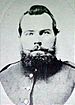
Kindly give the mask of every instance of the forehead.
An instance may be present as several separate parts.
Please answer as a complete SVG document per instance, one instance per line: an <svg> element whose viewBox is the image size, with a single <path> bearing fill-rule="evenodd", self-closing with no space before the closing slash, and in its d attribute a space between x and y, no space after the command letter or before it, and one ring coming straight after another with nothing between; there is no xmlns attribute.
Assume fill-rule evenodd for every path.
<svg viewBox="0 0 75 105"><path fill-rule="evenodd" d="M47 14L37 15L30 15L28 14L24 16L21 23L22 30L30 30L28 29L33 30L37 30L48 29L46 28L51 29L52 27L52 21L51 17Z"/></svg>

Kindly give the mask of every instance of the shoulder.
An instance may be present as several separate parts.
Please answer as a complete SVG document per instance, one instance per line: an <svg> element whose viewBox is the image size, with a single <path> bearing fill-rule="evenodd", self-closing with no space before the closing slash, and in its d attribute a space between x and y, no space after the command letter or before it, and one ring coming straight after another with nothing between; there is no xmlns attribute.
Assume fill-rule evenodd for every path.
<svg viewBox="0 0 75 105"><path fill-rule="evenodd" d="M2 77L5 77L11 75L13 76L14 75L20 74L23 70L22 71L21 61L19 61L12 63L8 64L0 70L0 81Z"/></svg>
<svg viewBox="0 0 75 105"><path fill-rule="evenodd" d="M71 77L74 82L75 85L75 64L73 63L68 61L64 61L63 64L65 67L67 71L69 71Z"/></svg>
<svg viewBox="0 0 75 105"><path fill-rule="evenodd" d="M75 64L69 61L64 61L63 64L71 69L75 69Z"/></svg>
<svg viewBox="0 0 75 105"><path fill-rule="evenodd" d="M0 73L1 73L9 69L10 68L18 65L20 61L15 62L11 63L10 63L3 67L0 71Z"/></svg>

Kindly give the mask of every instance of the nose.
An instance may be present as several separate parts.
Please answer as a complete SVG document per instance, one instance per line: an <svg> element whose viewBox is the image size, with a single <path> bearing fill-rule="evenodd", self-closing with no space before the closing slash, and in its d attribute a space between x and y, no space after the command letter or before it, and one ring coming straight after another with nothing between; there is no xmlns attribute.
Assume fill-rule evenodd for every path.
<svg viewBox="0 0 75 105"><path fill-rule="evenodd" d="M42 45L42 42L34 42L34 45L37 44L40 46Z"/></svg>

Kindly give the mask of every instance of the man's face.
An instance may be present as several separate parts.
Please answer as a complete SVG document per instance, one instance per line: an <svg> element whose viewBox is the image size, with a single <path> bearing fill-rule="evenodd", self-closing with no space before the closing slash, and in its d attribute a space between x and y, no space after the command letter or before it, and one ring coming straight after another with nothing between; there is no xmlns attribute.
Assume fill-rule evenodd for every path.
<svg viewBox="0 0 75 105"><path fill-rule="evenodd" d="M53 51L53 47L55 39L55 37L52 27L52 21L50 17L46 14L42 14L44 15L28 15L24 16L24 17L21 24L22 30L22 34L20 39L21 41L21 51L25 51L23 52L28 55L29 54L33 56L40 55L40 56L45 55L51 55L49 51Z"/></svg>

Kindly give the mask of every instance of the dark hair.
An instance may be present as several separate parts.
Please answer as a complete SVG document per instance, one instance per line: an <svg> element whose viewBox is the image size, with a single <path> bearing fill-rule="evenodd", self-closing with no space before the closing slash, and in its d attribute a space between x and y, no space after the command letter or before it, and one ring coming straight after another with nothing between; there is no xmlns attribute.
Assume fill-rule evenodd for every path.
<svg viewBox="0 0 75 105"><path fill-rule="evenodd" d="M22 33L21 22L25 14L26 16L26 14L33 15L40 15L44 13L46 13L51 17L52 21L52 26L55 36L59 33L59 32L56 26L56 22L53 15L52 14L49 10L49 9L42 5L34 5L28 10L30 11L26 11L21 18L19 22L19 28L18 29L20 37Z"/></svg>

